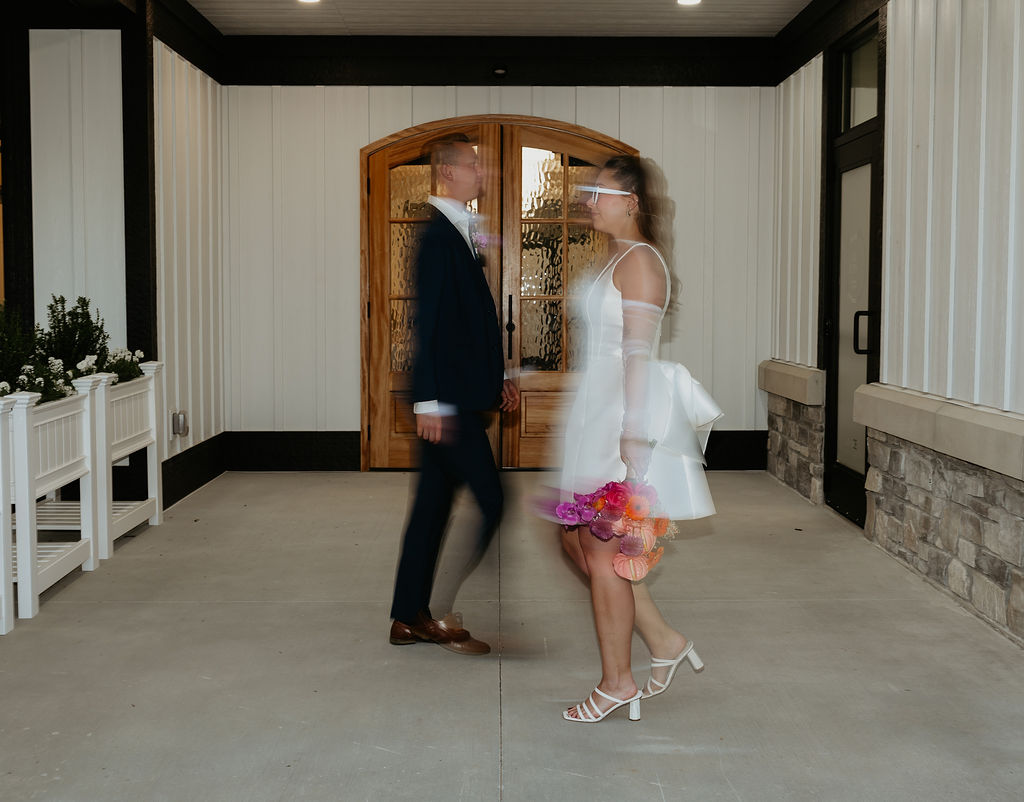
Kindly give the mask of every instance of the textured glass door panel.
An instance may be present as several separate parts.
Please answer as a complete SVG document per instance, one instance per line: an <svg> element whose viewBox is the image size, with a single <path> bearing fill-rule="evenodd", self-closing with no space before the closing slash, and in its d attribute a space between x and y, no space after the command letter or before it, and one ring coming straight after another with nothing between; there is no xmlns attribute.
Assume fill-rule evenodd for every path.
<svg viewBox="0 0 1024 802"><path fill-rule="evenodd" d="M390 300L390 329L391 351L390 370L396 372L412 371L413 353L414 349L413 334L415 322L414 315L415 309L413 300Z"/></svg>
<svg viewBox="0 0 1024 802"><path fill-rule="evenodd" d="M563 289L563 277L562 264L563 244L562 239L563 229L561 223L523 223L522 227L521 244L521 296L561 296Z"/></svg>
<svg viewBox="0 0 1024 802"><path fill-rule="evenodd" d="M577 191L577 187L584 185L591 185L595 183L598 170L594 165L588 165L571 164L567 169L569 186L568 191L569 202L567 216L571 219L590 219L590 212L585 202L585 197Z"/></svg>
<svg viewBox="0 0 1024 802"><path fill-rule="evenodd" d="M424 218L429 217L429 205L427 201L431 188L431 169L429 164L410 164L397 166L390 170L390 217L399 219Z"/></svg>
<svg viewBox="0 0 1024 802"><path fill-rule="evenodd" d="M839 366L838 371L836 453L838 462L859 473L865 471L865 428L853 421L854 391L867 380L867 356L853 352L855 346L866 347L867 324L861 323L861 343L854 343L854 313L869 309L871 165L867 164L842 173L841 188L839 283Z"/></svg>
<svg viewBox="0 0 1024 802"><path fill-rule="evenodd" d="M561 217L564 209L564 182L562 154L545 150L527 147L522 147L522 218L527 219L556 219Z"/></svg>
<svg viewBox="0 0 1024 802"><path fill-rule="evenodd" d="M521 366L524 371L561 371L563 366L563 302L550 300L525 300L521 302L522 333L521 338Z"/></svg>
<svg viewBox="0 0 1024 802"><path fill-rule="evenodd" d="M569 223L568 228L567 271L567 290L569 294L579 293L604 265L607 255L607 238L586 224Z"/></svg>
<svg viewBox="0 0 1024 802"><path fill-rule="evenodd" d="M414 263L420 240L426 228L427 223L390 223L390 260L391 268L390 291L392 295L407 296L414 294Z"/></svg>

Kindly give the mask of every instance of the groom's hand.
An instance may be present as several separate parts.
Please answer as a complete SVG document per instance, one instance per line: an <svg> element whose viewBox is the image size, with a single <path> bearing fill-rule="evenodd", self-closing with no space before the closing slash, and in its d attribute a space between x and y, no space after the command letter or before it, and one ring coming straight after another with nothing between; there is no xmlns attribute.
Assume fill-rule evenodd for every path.
<svg viewBox="0 0 1024 802"><path fill-rule="evenodd" d="M503 384L500 409L507 412L514 411L518 408L520 401L520 395L518 390L512 380L506 379Z"/></svg>
<svg viewBox="0 0 1024 802"><path fill-rule="evenodd" d="M424 413L416 415L417 431L417 435L421 438L435 444L440 442L442 438L444 426L443 424L444 416L436 413Z"/></svg>

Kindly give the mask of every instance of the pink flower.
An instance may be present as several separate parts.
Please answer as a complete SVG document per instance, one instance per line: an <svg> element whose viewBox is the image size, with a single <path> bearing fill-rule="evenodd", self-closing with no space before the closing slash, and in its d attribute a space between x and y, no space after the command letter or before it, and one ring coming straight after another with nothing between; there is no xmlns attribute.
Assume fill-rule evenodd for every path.
<svg viewBox="0 0 1024 802"><path fill-rule="evenodd" d="M635 535L626 535L621 539L620 552L628 557L634 557L638 556L644 552L644 543L642 538Z"/></svg>
<svg viewBox="0 0 1024 802"><path fill-rule="evenodd" d="M579 513L580 521L584 523L590 523L594 518L597 513L593 507L588 505L579 509Z"/></svg>
<svg viewBox="0 0 1024 802"><path fill-rule="evenodd" d="M590 524L590 530L593 535L603 541L609 540L615 533L611 522L602 517L593 520Z"/></svg>

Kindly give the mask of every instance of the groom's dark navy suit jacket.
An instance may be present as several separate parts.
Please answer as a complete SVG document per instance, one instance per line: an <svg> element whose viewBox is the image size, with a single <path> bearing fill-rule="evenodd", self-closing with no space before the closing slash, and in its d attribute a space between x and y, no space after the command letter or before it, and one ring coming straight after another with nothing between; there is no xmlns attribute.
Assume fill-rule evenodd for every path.
<svg viewBox="0 0 1024 802"><path fill-rule="evenodd" d="M474 257L461 233L441 212L435 210L422 239L416 262L416 276L418 300L413 381L413 402L434 400L455 405L461 411L482 411L497 407L503 384L503 362L500 330L495 306L480 262Z"/></svg>
<svg viewBox="0 0 1024 802"><path fill-rule="evenodd" d="M403 541L397 574L391 616L404 623L413 623L419 613L428 613L438 556L456 488L467 483L483 514L476 546L461 575L467 574L479 561L496 531L503 507L503 493L481 412L497 407L503 384L503 365L499 324L495 307L481 264L473 255L460 231L436 209L422 240L416 263L418 302L413 381L414 402L435 400L456 406L459 414L444 421L445 433L440 443L420 442L421 467L416 493Z"/></svg>

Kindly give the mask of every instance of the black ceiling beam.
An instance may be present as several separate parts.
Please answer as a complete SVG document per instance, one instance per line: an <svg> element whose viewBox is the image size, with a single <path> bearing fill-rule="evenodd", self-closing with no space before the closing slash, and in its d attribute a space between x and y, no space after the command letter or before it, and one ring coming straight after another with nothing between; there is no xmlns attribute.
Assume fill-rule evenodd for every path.
<svg viewBox="0 0 1024 802"><path fill-rule="evenodd" d="M862 24L886 4L887 0L814 0L773 39L775 47L778 76L776 83L780 83L817 55L841 39Z"/></svg>
<svg viewBox="0 0 1024 802"><path fill-rule="evenodd" d="M503 85L666 85L747 86L766 85L774 79L771 38L457 37L227 36L225 40L223 83L257 85Z"/></svg>

